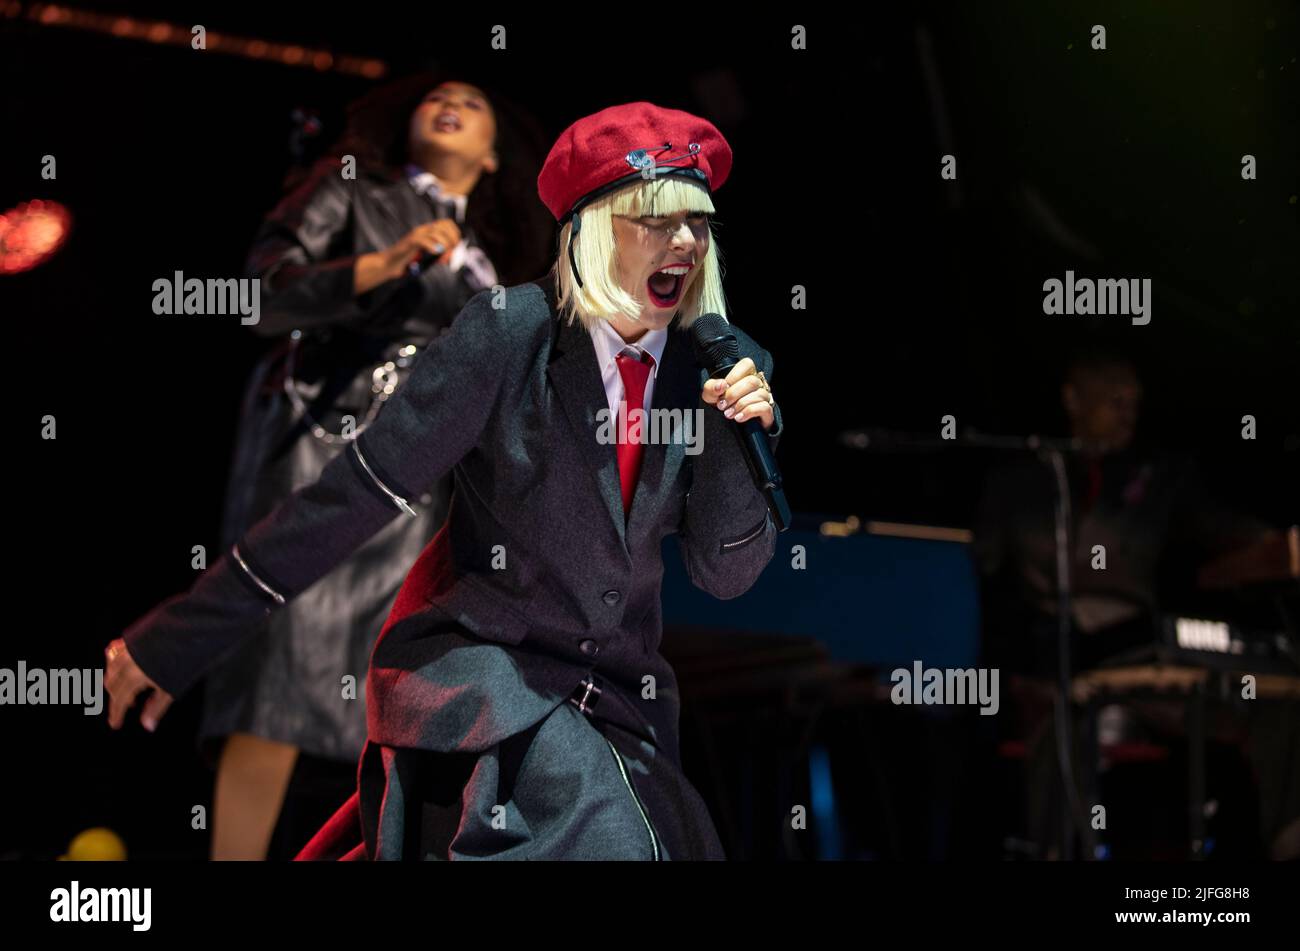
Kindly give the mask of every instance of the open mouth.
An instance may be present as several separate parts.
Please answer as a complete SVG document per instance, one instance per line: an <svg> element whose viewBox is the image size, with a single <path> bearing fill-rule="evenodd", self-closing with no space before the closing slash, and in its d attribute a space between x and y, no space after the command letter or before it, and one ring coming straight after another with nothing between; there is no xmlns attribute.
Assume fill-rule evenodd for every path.
<svg viewBox="0 0 1300 951"><path fill-rule="evenodd" d="M433 123L434 130L440 132L450 132L459 131L462 127L459 117L455 113L446 112L438 116Z"/></svg>
<svg viewBox="0 0 1300 951"><path fill-rule="evenodd" d="M652 274L647 282L647 290L651 301L658 307L664 308L674 306L679 299L692 265L679 263L664 266Z"/></svg>

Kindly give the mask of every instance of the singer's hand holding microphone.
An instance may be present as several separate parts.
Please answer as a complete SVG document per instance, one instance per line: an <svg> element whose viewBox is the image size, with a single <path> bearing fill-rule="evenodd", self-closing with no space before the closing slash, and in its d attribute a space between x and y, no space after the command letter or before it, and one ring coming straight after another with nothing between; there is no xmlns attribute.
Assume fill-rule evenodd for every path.
<svg viewBox="0 0 1300 951"><path fill-rule="evenodd" d="M701 395L704 402L715 407L727 417L739 423L751 419L758 419L765 430L770 430L774 422L774 398L765 378L757 369L752 359L745 356L734 366L724 379L710 379L706 381Z"/></svg>
<svg viewBox="0 0 1300 951"><path fill-rule="evenodd" d="M405 277L416 278L435 263L449 264L454 248L461 242L461 231L453 219L439 219L416 227L392 245L381 250L359 255L354 266L354 294L364 294L389 281Z"/></svg>
<svg viewBox="0 0 1300 951"><path fill-rule="evenodd" d="M436 263L447 264L454 248L460 243L462 235L455 221L451 219L439 219L416 227L393 245L381 252L386 258L390 273L394 276L400 276L411 264L422 264L427 255Z"/></svg>
<svg viewBox="0 0 1300 951"><path fill-rule="evenodd" d="M755 485L763 494L777 531L785 531L791 524L791 513L784 494L781 474L772 455L768 433L775 420L775 401L765 375L756 366L752 358L740 357L738 342L727 321L721 315L710 313L697 316L690 329L697 362L709 375L703 387L701 399L738 425L732 428L739 442Z"/></svg>

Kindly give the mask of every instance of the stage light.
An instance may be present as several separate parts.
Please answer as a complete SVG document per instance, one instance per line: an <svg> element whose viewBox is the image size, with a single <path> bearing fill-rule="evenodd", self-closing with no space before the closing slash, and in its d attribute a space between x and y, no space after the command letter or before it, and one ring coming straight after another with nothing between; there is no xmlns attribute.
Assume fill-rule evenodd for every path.
<svg viewBox="0 0 1300 951"><path fill-rule="evenodd" d="M1178 646L1184 649L1229 652L1233 646L1229 626L1224 622L1178 617L1175 622L1176 640Z"/></svg>
<svg viewBox="0 0 1300 951"><path fill-rule="evenodd" d="M276 62L289 66L358 75L371 79L380 79L388 73L388 65L380 59L351 56L336 57L329 51L269 42L263 39L243 37L207 30L205 42L207 50L246 58ZM43 26L69 28L101 33L121 38L189 48L192 40L191 26L117 15L102 14L54 3L33 3L26 9L26 19ZM23 13L22 3L0 1L0 13L7 17L17 17Z"/></svg>
<svg viewBox="0 0 1300 951"><path fill-rule="evenodd" d="M62 204L50 201L34 200L19 205L0 216L0 274L12 274L33 269L52 257L65 242L70 230L71 214Z"/></svg>

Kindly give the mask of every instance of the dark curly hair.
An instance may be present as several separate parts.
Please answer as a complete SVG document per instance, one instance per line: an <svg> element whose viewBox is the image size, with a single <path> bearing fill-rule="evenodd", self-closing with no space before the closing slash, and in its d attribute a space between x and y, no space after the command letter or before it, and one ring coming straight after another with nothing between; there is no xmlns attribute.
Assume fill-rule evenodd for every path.
<svg viewBox="0 0 1300 951"><path fill-rule="evenodd" d="M336 156L354 154L360 171L389 180L400 180L408 160L408 133L410 117L428 92L448 80L470 83L483 91L492 107L496 125L495 149L500 163L497 172L483 174L467 198L466 221L496 268L504 284L513 285L541 277L552 264L556 225L537 194L536 182L548 143L538 124L523 109L489 86L463 74L445 75L424 71L384 84L354 101L348 108L345 131L330 153Z"/></svg>

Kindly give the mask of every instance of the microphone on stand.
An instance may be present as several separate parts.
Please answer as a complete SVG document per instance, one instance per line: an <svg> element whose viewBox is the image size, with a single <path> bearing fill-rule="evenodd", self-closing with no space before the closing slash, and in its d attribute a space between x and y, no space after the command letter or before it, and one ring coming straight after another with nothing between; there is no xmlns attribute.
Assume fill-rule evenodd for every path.
<svg viewBox="0 0 1300 951"><path fill-rule="evenodd" d="M758 418L752 418L733 426L740 443L756 486L764 495L778 532L787 530L791 521L791 514L783 492L781 475L772 456L766 432ZM691 325L692 340L698 363L708 371L711 379L725 378L740 360L738 343L727 322L720 314L701 314Z"/></svg>

